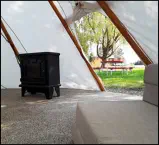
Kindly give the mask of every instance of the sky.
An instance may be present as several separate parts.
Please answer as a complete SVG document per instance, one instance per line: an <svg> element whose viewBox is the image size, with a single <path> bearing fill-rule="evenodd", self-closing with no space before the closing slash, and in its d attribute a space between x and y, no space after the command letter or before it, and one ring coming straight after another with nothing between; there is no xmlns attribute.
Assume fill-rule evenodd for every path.
<svg viewBox="0 0 159 145"><path fill-rule="evenodd" d="M123 56L124 57L127 64L133 63L141 59L139 58L131 47L130 45L126 44L125 45L121 45L121 50L122 48L124 53ZM93 53L94 56L97 56L96 49L96 45L93 45L90 49L89 51Z"/></svg>
<svg viewBox="0 0 159 145"><path fill-rule="evenodd" d="M124 47L123 45L123 49L122 47L124 54L125 55L123 55L126 60L127 63L133 63L139 60L140 60L140 59L131 47L130 45L125 45Z"/></svg>

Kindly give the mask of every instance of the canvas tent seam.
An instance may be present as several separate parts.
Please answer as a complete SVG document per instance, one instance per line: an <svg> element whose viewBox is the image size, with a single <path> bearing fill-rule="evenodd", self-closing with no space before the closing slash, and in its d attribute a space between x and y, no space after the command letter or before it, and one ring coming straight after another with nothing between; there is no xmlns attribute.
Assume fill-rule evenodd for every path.
<svg viewBox="0 0 159 145"><path fill-rule="evenodd" d="M146 65L148 65L152 63L153 63L151 59L144 53L142 48L134 37L127 29L124 28L126 28L115 14L111 9L108 4L104 1L97 1L97 2L106 14L117 28L127 41L139 57Z"/></svg>
<svg viewBox="0 0 159 145"><path fill-rule="evenodd" d="M14 43L11 38L11 37L8 32L7 29L6 29L4 24L3 23L1 19L1 28L9 42L10 45L16 56L18 57L19 53Z"/></svg>
<svg viewBox="0 0 159 145"><path fill-rule="evenodd" d="M6 41L6 42L10 44L10 43L7 38L6 38L2 32L1 33L1 34ZM20 66L20 63L17 56L15 55L18 65Z"/></svg>
<svg viewBox="0 0 159 145"><path fill-rule="evenodd" d="M62 10L64 15L65 15L65 16L67 20L67 16L62 6L59 1L57 1L61 9ZM75 36L73 32L73 31L70 26L68 26L74 36Z"/></svg>
<svg viewBox="0 0 159 145"><path fill-rule="evenodd" d="M2 36L6 41L7 42L9 43L8 39L6 38L2 32L1 33Z"/></svg>
<svg viewBox="0 0 159 145"><path fill-rule="evenodd" d="M82 50L82 49L78 43L78 42L75 37L72 33L66 22L62 16L53 2L54 1L48 1L50 5L56 14L59 19L66 30L68 34L72 40L80 54L87 66L92 75L99 87L101 91L105 91L105 90L104 86L102 82L95 72L94 71L90 64L84 56Z"/></svg>
<svg viewBox="0 0 159 145"><path fill-rule="evenodd" d="M59 5L65 16L67 19L67 15L66 14L59 1L57 1Z"/></svg>
<svg viewBox="0 0 159 145"><path fill-rule="evenodd" d="M18 37L14 31L9 25L3 17L1 15L1 17L6 24L10 29L16 37L25 51L27 53L28 53L26 49L19 38Z"/></svg>
<svg viewBox="0 0 159 145"><path fill-rule="evenodd" d="M7 32L7 29L5 28L5 25L3 23L1 19L1 28L5 36L3 36L2 32L1 34L10 45L13 51L13 49L18 65L20 66L20 62L18 57L19 53L15 45L13 42L10 35L9 35L9 33ZM3 19L2 16L1 17ZM7 36L5 37L5 36ZM6 37L8 37L6 38Z"/></svg>

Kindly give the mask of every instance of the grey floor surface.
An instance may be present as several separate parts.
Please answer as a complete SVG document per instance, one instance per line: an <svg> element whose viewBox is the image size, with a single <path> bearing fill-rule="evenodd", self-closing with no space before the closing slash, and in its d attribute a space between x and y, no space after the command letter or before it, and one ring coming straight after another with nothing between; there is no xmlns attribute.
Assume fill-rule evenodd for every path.
<svg viewBox="0 0 159 145"><path fill-rule="evenodd" d="M71 130L72 126L75 121L75 116L76 106L77 102L90 101L117 101L130 100L128 101L137 100L142 100L142 96L139 96L124 94L108 92L91 91L72 89L61 89L61 97L55 97L50 100L46 100L44 94L37 94L32 96L28 94L24 97L21 97L20 89L1 89L1 144L73 144L72 139Z"/></svg>

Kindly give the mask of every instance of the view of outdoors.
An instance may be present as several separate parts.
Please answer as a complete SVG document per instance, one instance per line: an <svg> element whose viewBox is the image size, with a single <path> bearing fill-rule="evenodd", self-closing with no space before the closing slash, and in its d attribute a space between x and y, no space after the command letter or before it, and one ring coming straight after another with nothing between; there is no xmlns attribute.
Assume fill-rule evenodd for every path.
<svg viewBox="0 0 159 145"><path fill-rule="evenodd" d="M1 144L158 144L158 39L158 1L30 1L1 1L1 106Z"/></svg>
<svg viewBox="0 0 159 145"><path fill-rule="evenodd" d="M144 86L143 80L144 74L144 68L145 68L142 62L133 50L110 20L105 16L98 12L94 12L89 14L84 17L83 17L78 21L75 22L76 33L77 33L80 43L84 51L84 52L91 64L97 74L102 80L106 88L107 89L111 91L117 91L127 93L134 94L134 92L141 95L142 94L142 90Z"/></svg>

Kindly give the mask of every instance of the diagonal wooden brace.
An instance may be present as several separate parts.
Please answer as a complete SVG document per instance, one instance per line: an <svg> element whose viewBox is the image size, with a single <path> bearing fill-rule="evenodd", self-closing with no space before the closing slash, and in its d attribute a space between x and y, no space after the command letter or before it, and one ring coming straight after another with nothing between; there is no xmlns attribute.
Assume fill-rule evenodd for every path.
<svg viewBox="0 0 159 145"><path fill-rule="evenodd" d="M102 82L95 72L94 71L90 64L85 57L82 51L82 49L79 44L77 40L72 33L67 24L65 20L62 16L53 2L54 1L48 1L54 11L60 20L62 24L66 30L68 34L74 43L78 50L81 56L84 60L86 64L92 75L96 81L101 91L105 91L105 90L104 86Z"/></svg>
<svg viewBox="0 0 159 145"><path fill-rule="evenodd" d="M5 24L4 26L2 19L1 21L1 28L5 35L8 41L16 56L18 57L19 53L17 49L10 36L6 28L5 29Z"/></svg>

